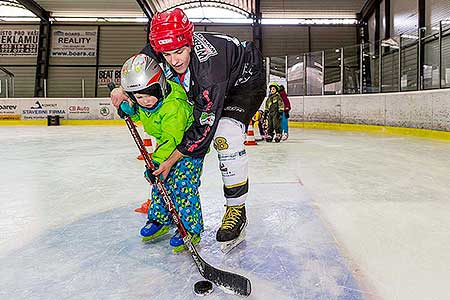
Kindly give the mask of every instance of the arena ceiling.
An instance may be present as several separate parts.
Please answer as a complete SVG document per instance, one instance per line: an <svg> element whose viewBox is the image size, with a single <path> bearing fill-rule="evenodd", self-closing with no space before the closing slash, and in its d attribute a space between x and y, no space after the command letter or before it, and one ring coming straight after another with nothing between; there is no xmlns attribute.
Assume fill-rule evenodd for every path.
<svg viewBox="0 0 450 300"><path fill-rule="evenodd" d="M280 1L268 0L219 0L211 1L149 0L123 0L117 1L103 0L0 0L0 3L8 3L12 5L17 2L36 14L46 12L48 17L52 18L61 17L98 17L102 18L113 17L120 17L124 18L149 16L158 11L170 10L176 7L191 8L221 7L242 15L244 17L250 19L254 17L259 11L262 19L281 18L356 18L356 16L361 10L364 0L284 0ZM209 18L213 18L217 16L206 16Z"/></svg>

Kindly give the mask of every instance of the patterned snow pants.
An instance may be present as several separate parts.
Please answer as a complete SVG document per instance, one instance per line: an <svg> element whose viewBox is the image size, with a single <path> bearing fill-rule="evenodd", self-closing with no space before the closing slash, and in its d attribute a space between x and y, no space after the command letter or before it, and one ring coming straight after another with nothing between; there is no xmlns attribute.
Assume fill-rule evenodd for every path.
<svg viewBox="0 0 450 300"><path fill-rule="evenodd" d="M183 224L189 233L199 235L203 230L203 221L199 193L198 189L200 185L200 177L202 172L203 162L202 158L183 157L172 168L164 182L166 188L170 195L176 210L179 214ZM155 185L152 186L151 203L148 212L148 216L149 220L155 220L162 224L168 225L173 223L172 218L165 206L161 195Z"/></svg>

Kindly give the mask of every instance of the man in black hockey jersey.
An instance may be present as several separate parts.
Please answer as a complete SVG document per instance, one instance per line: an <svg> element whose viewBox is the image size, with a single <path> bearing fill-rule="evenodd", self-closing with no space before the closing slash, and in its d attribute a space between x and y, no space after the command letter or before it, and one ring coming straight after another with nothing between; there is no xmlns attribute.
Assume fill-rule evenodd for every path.
<svg viewBox="0 0 450 300"><path fill-rule="evenodd" d="M163 61L166 77L180 83L187 93L189 102L194 105L194 122L185 133L182 141L168 159L160 165L154 174L166 176L173 165L183 156L202 157L206 154L212 141L217 152L224 186L224 193L226 200L226 210L221 226L217 232L216 239L222 243L222 250L227 251L240 241L241 233L247 225L245 203L248 191L248 160L244 144L246 128L263 100L266 90L265 76L262 55L252 42L240 42L237 38L218 33L194 32L194 27L182 10L178 8L170 12L156 13L152 20L149 37L150 43L141 52ZM121 89L115 89L111 95L114 104L119 105L126 97Z"/></svg>

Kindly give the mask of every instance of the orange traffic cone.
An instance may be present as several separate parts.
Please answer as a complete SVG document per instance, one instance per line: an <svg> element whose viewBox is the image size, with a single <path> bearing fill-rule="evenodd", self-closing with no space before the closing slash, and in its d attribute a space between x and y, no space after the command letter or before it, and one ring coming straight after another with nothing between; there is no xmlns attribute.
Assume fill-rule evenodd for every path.
<svg viewBox="0 0 450 300"><path fill-rule="evenodd" d="M154 150L152 142L152 138L148 134L144 133L144 137L143 141L145 148L146 146L147 152L151 155L154 151ZM139 160L144 160L142 154L141 154L136 158Z"/></svg>
<svg viewBox="0 0 450 300"><path fill-rule="evenodd" d="M135 212L147 214L148 213L148 209L150 205L151 201L150 199L147 199L147 201L143 203L142 204L139 208L137 208L134 210Z"/></svg>
<svg viewBox="0 0 450 300"><path fill-rule="evenodd" d="M246 142L245 140L244 145L250 146L253 145L257 145L257 143L255 139L253 127L253 123L251 120L249 125L246 136Z"/></svg>

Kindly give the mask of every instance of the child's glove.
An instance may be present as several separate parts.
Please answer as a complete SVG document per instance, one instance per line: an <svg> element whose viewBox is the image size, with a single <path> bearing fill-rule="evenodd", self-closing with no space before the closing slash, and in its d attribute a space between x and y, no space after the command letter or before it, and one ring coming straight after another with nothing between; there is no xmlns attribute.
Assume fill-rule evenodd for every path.
<svg viewBox="0 0 450 300"><path fill-rule="evenodd" d="M152 184L155 184L156 182L156 176L152 174L154 171L154 170L147 168L146 169L144 172L144 176L147 181Z"/></svg>
<svg viewBox="0 0 450 300"><path fill-rule="evenodd" d="M128 116L131 116L135 114L136 112L134 107L130 106L128 102L127 101L123 101L119 107L117 113L118 111L118 115L123 119Z"/></svg>
<svg viewBox="0 0 450 300"><path fill-rule="evenodd" d="M289 119L289 111L285 111L286 120L287 119Z"/></svg>

